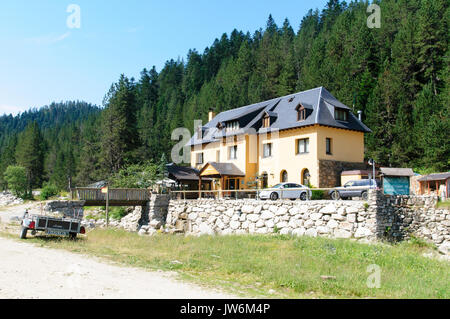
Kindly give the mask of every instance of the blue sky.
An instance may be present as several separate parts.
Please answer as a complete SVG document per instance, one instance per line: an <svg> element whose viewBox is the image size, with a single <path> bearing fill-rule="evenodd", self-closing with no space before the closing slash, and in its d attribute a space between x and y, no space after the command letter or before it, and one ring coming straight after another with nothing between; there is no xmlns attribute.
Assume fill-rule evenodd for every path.
<svg viewBox="0 0 450 319"><path fill-rule="evenodd" d="M15 114L33 107L41 107L54 101L81 100L100 105L105 94L113 82L123 73L128 76L138 78L141 70L155 65L159 71L169 59L185 58L189 49L196 49L201 53L224 33L230 33L234 28L251 33L260 28L264 28L270 13L277 23L280 27L287 16L296 32L303 17L310 9L323 9L327 0L281 0L277 1L259 0L237 0L219 1L215 0L169 1L134 0L90 0L41 0L37 1L21 0L4 0L0 5L0 113ZM69 28L66 21L72 13L66 10L71 3L80 7L80 28Z"/></svg>

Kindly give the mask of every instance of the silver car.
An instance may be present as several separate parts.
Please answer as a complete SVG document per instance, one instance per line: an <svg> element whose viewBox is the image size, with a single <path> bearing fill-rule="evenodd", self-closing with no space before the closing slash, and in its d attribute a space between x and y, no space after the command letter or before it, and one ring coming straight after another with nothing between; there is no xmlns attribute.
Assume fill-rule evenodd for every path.
<svg viewBox="0 0 450 319"><path fill-rule="evenodd" d="M264 200L265 199L275 200L282 199L297 199L306 200L311 198L312 194L311 190L307 187L303 185L299 184L291 183L281 183L269 188L263 190L259 192L259 198Z"/></svg>

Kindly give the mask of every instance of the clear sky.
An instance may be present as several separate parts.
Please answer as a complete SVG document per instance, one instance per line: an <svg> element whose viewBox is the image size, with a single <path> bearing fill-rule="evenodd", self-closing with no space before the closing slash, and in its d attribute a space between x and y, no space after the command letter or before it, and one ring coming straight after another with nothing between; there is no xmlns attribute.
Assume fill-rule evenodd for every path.
<svg viewBox="0 0 450 319"><path fill-rule="evenodd" d="M168 59L186 58L189 49L196 49L201 53L224 33L229 33L235 28L252 34L256 30L264 26L270 13L280 27L287 16L296 32L304 15L311 9L323 9L328 0L222 0L173 0L169 1L137 0L3 0L0 5L0 113L15 114L33 107L41 107L54 101L81 100L99 105L110 86L123 73L128 76L137 78L144 67L150 69L154 64L159 72ZM75 11L66 12L70 4L77 4L80 10L80 27L76 28L78 20L69 19L75 29L68 26L67 19L75 16Z"/></svg>

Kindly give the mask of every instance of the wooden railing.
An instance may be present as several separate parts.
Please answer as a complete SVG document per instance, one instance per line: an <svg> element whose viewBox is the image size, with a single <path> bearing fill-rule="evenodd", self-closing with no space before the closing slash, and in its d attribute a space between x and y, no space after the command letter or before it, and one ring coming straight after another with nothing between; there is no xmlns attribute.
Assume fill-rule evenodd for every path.
<svg viewBox="0 0 450 319"><path fill-rule="evenodd" d="M109 201L134 202L139 201L149 201L151 196L151 192L146 189L114 189L110 188L108 196L109 196ZM101 189L95 188L76 188L71 190L72 195L72 199L84 201L106 201L107 193L102 193Z"/></svg>

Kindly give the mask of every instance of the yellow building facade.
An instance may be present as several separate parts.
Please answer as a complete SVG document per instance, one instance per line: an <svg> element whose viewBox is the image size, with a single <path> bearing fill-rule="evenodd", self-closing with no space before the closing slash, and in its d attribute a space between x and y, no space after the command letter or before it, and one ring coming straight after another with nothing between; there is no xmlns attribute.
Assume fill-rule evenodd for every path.
<svg viewBox="0 0 450 319"><path fill-rule="evenodd" d="M208 124L204 127L205 133L201 138L196 137L197 143L191 142L191 166L199 170L201 176L208 177L213 175L216 179L211 188L218 189L244 189L255 188L258 182L258 188L270 187L282 182L287 182L320 187L334 187L339 185L341 180L340 172L351 169L364 169L364 134L371 131L327 91L323 87L304 92L221 113L215 117L211 116ZM337 122L333 115L341 119ZM309 103L316 100L316 105ZM336 110L342 111L341 115Z"/></svg>

